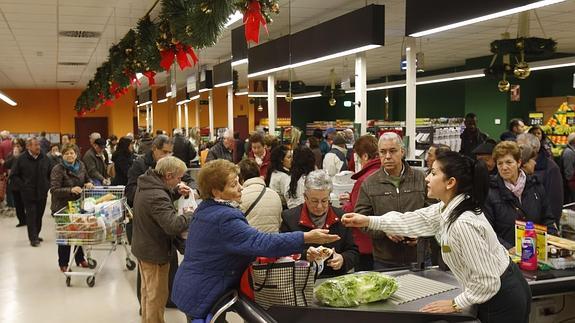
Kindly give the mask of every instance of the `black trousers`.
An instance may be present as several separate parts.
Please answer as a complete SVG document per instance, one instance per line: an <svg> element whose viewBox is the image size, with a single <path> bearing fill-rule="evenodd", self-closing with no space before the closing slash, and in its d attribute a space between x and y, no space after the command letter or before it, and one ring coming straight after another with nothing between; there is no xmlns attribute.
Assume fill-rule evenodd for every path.
<svg viewBox="0 0 575 323"><path fill-rule="evenodd" d="M67 266L68 266L69 261L70 259L70 255L71 247L67 245L58 245L58 257L59 255L58 262L60 267ZM78 266L82 261L86 260L84 259L84 255L83 248L80 246L74 246L75 254L75 261Z"/></svg>
<svg viewBox="0 0 575 323"><path fill-rule="evenodd" d="M26 201L24 202L26 213L26 220L29 240L32 242L38 240L39 236L42 226L42 220L44 211L46 206L46 202L47 198L42 198L44 199L33 201Z"/></svg>
<svg viewBox="0 0 575 323"><path fill-rule="evenodd" d="M531 306L531 290L517 265L510 261L510 265L501 277L501 286L499 292L488 301L478 306L478 317L481 322L486 323L507 323L511 322L524 323L528 323Z"/></svg>
<svg viewBox="0 0 575 323"><path fill-rule="evenodd" d="M25 224L27 223L24 203L21 196L20 191L12 191L12 196L16 213L16 214L19 224Z"/></svg>

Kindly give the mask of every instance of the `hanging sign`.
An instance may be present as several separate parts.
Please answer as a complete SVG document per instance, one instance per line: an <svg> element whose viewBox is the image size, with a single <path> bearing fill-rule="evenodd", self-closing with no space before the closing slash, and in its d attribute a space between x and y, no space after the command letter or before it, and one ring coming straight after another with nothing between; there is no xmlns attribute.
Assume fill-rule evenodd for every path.
<svg viewBox="0 0 575 323"><path fill-rule="evenodd" d="M543 125L544 115L542 112L533 112L529 113L529 123L531 126L535 126L535 125L539 126Z"/></svg>

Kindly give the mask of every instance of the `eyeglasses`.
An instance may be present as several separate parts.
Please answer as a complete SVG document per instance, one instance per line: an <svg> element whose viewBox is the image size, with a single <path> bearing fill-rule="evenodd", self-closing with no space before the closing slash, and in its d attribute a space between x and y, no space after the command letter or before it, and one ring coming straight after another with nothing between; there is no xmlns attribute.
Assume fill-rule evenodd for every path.
<svg viewBox="0 0 575 323"><path fill-rule="evenodd" d="M320 200L316 199L309 199L306 195L305 197L309 204L313 205L317 205L324 206L329 204L330 200L328 199L324 199Z"/></svg>

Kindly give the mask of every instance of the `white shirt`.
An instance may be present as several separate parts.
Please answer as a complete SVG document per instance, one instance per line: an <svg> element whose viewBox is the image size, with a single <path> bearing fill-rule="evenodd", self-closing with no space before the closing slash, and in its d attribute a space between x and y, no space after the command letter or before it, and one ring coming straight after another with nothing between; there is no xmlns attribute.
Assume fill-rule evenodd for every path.
<svg viewBox="0 0 575 323"><path fill-rule="evenodd" d="M446 207L442 202L411 212L401 213L393 211L381 216L370 216L368 229L384 231L388 234L407 236L434 236L441 245L443 259L462 286L463 290L454 300L458 307L463 308L471 305L484 303L493 297L500 289L500 277L509 265L509 258L507 250L500 244L493 229L482 213L477 215L470 211L465 212L447 229L447 219L452 210L464 200L464 194L456 196Z"/></svg>
<svg viewBox="0 0 575 323"><path fill-rule="evenodd" d="M334 177L337 173L339 173L343 163L335 153L329 152L325 155L323 162L323 169L327 171L330 177ZM345 149L335 145L331 147L340 151L344 154L344 157L346 155L346 151Z"/></svg>
<svg viewBox="0 0 575 323"><path fill-rule="evenodd" d="M289 188L291 180L286 183L285 190L285 196L284 194L287 204L288 208L294 208L304 203L305 179L306 176L301 176L297 183L296 196L297 197L291 197L289 194Z"/></svg>
<svg viewBox="0 0 575 323"><path fill-rule="evenodd" d="M270 188L277 192L280 197L285 201L285 196L287 192L287 188L289 188L289 184L291 180L290 175L284 172L275 170L271 173L269 187Z"/></svg>

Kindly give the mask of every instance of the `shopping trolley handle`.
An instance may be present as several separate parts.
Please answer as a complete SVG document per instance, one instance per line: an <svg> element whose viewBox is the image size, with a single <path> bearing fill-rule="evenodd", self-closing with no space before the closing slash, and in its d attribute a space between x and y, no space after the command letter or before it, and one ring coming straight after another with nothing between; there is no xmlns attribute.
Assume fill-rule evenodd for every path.
<svg viewBox="0 0 575 323"><path fill-rule="evenodd" d="M218 309L211 319L209 323L215 323L219 317L220 316L224 313L240 299L236 290L232 290L232 291L223 296L224 299L232 295L232 299L227 302L222 306Z"/></svg>

